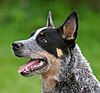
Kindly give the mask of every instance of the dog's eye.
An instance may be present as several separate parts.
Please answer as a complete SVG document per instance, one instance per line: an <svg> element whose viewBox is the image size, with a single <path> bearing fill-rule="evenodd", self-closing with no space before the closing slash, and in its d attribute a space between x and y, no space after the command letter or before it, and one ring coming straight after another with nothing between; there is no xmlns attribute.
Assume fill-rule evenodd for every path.
<svg viewBox="0 0 100 93"><path fill-rule="evenodd" d="M46 38L43 38L39 41L42 43L47 43L48 42Z"/></svg>
<svg viewBox="0 0 100 93"><path fill-rule="evenodd" d="M47 35L46 37L45 33L40 33L37 37L37 41L44 44L48 42Z"/></svg>

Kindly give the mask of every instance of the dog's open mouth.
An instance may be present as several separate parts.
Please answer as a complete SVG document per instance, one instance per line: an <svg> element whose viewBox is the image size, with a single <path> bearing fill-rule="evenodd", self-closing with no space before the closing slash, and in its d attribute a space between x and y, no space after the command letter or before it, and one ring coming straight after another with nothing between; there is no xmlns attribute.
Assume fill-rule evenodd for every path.
<svg viewBox="0 0 100 93"><path fill-rule="evenodd" d="M45 68L48 64L47 60L43 58L38 58L40 59L32 59L28 62L22 66L20 68L18 71L21 75L26 76L32 76L37 70L38 73Z"/></svg>

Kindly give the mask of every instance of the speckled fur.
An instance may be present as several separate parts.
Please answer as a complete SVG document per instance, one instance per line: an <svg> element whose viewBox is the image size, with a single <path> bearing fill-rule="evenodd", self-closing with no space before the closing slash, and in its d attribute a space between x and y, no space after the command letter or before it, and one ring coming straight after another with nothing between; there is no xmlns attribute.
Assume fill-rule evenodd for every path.
<svg viewBox="0 0 100 93"><path fill-rule="evenodd" d="M64 57L60 59L61 63L60 61L61 65L61 72L58 79L59 79L59 80L56 85L56 87L54 93L100 93L100 84L96 78L93 74L91 68L89 64L82 54L77 44L74 49L70 51L69 50L69 54L64 56Z"/></svg>

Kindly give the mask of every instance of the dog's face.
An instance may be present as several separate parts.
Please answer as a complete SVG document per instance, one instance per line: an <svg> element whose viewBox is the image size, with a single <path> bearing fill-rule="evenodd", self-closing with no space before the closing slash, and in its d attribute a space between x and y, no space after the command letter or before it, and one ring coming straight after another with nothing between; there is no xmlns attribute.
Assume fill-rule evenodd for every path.
<svg viewBox="0 0 100 93"><path fill-rule="evenodd" d="M51 13L49 13L47 21L47 23L46 27L41 28L32 33L29 39L25 40L17 41L12 44L13 45L13 49L16 56L21 57L26 57L30 59L30 61L21 67L20 66L19 73L20 73L24 76L32 76L32 75L37 73L42 74L48 72L46 71L50 71L51 68L56 68L57 71L57 68L60 69L60 63L59 59L65 55L67 54L67 50L69 49L73 49L75 44L75 40L77 35L78 23L78 19L77 12L75 11L73 11L68 17L67 19L61 27L57 28L54 27L51 16Z"/></svg>

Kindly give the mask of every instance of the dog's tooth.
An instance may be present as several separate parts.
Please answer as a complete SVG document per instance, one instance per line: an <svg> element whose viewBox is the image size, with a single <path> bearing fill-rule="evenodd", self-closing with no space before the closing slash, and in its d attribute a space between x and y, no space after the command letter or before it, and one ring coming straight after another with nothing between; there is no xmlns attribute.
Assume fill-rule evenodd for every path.
<svg viewBox="0 0 100 93"><path fill-rule="evenodd" d="M42 60L39 65L42 66L40 65L44 65L43 64Z"/></svg>
<svg viewBox="0 0 100 93"><path fill-rule="evenodd" d="M40 65L39 63L38 68Z"/></svg>
<svg viewBox="0 0 100 93"><path fill-rule="evenodd" d="M29 71L28 67L27 69L26 67L26 71Z"/></svg>
<svg viewBox="0 0 100 93"><path fill-rule="evenodd" d="M38 67L36 65L33 67Z"/></svg>

